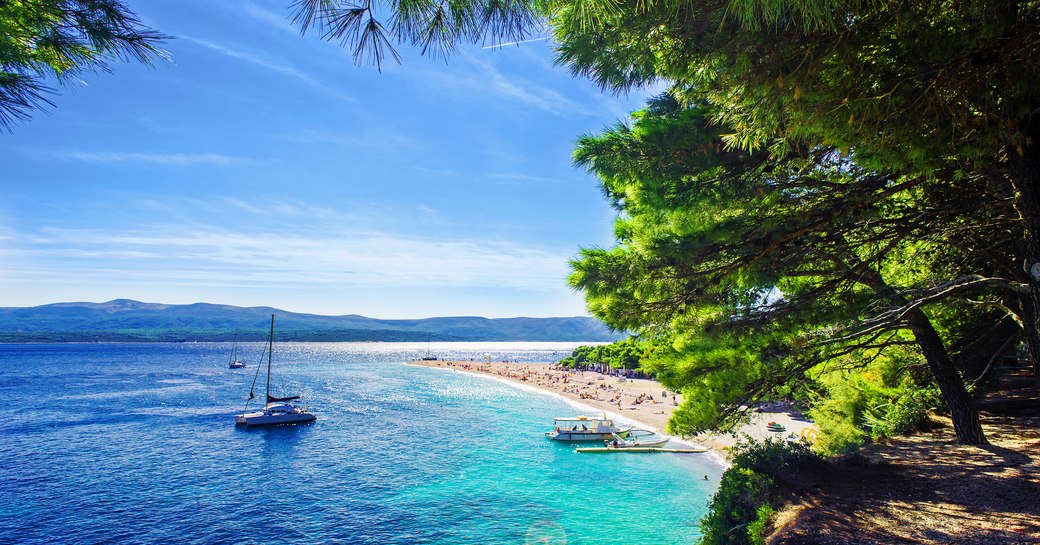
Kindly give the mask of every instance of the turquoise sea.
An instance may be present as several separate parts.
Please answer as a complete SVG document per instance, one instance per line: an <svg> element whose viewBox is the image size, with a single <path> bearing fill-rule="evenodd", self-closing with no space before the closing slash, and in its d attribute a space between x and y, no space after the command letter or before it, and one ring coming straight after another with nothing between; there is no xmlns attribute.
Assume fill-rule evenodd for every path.
<svg viewBox="0 0 1040 545"><path fill-rule="evenodd" d="M426 352L426 343L284 343L275 345L273 395L299 394L319 419L313 424L249 430L234 427L233 414L242 410L261 352L260 344L239 345L251 368L228 370L229 343L85 344L0 345L0 543L397 544L688 544L698 536L697 525L722 469L710 455L637 454L583 455L542 437L554 418L581 412L563 399L487 378L403 364ZM440 357L544 362L568 354L573 345L556 343L434 343L431 348ZM263 373L256 389L263 396Z"/></svg>

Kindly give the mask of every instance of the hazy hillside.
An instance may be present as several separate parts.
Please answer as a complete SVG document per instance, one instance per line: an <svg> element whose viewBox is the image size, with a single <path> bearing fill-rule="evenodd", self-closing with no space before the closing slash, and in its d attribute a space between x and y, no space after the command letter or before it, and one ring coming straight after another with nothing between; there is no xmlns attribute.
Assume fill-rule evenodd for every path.
<svg viewBox="0 0 1040 545"><path fill-rule="evenodd" d="M271 314L277 315L278 340L321 341L415 341L438 340L478 341L608 341L621 338L597 320L589 317L492 319L477 317L446 317L409 320L380 320L357 315L330 316L294 313L268 307L240 307L202 303L187 305L167 305L121 299L102 303L59 303L34 307L0 307L0 342L155 341L214 341L231 340L237 331L241 340L260 340L266 337Z"/></svg>

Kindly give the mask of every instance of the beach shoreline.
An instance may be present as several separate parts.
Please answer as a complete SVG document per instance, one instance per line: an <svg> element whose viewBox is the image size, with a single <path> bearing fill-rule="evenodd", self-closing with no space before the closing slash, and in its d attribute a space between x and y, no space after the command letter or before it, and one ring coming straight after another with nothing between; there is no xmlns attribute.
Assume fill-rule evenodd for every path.
<svg viewBox="0 0 1040 545"><path fill-rule="evenodd" d="M608 417L659 433L666 433L667 422L675 408L682 403L682 394L668 390L655 380L620 377L592 371L584 371L562 368L550 363L530 363L440 360L415 360L407 364L470 374L497 379L512 385L554 395L574 404L580 411L589 408L606 413ZM761 440L771 436L785 436L790 433L800 436L804 430L813 428L813 424L781 406L767 410L758 410L752 416L750 422L731 433L721 434L701 434L694 437L674 437L675 441L690 445L708 447L724 465L729 448L745 435ZM772 422L781 425L786 430L779 434L768 429L766 425Z"/></svg>

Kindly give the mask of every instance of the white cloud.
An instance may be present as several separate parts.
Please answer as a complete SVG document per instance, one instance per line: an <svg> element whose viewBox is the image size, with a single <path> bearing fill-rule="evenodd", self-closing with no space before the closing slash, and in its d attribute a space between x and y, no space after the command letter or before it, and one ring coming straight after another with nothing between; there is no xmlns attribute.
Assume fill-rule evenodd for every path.
<svg viewBox="0 0 1040 545"><path fill-rule="evenodd" d="M282 31L290 32L295 35L299 35L299 30L293 26L288 17L276 13L266 9L262 8L251 2L246 2L242 7L240 13L244 13L256 20L264 23L270 27Z"/></svg>
<svg viewBox="0 0 1040 545"><path fill-rule="evenodd" d="M252 284L287 287L296 284L389 287L490 287L539 290L557 288L565 277L568 255L504 240L445 240L377 231L345 230L323 234L270 231L253 234L216 228L190 229L177 225L156 225L146 229L115 231L88 229L47 229L19 244L8 244L3 250L8 275L53 278L71 274L84 283L98 282L111 283L143 281L162 283L225 286Z"/></svg>
<svg viewBox="0 0 1040 545"><path fill-rule="evenodd" d="M413 84L438 93L452 100L461 100L469 103L475 100L489 100L506 104L521 110L540 110L562 118L600 115L599 111L569 98L551 87L520 75L503 73L491 60L491 55L497 55L498 51L477 49L474 53L464 48L447 65L432 65L424 59L416 59L405 66L386 65L383 72L408 80ZM534 68L539 71L544 70L540 67Z"/></svg>
<svg viewBox="0 0 1040 545"><path fill-rule="evenodd" d="M211 49L231 58L245 61L250 63L290 77L331 97L350 102L357 102L354 98L343 93L294 67L272 61L267 57L260 54L242 51L206 40L185 36L178 36L179 39Z"/></svg>
<svg viewBox="0 0 1040 545"><path fill-rule="evenodd" d="M432 169L416 166L412 166L413 170L426 174L429 174L441 177L460 177L461 175L458 171L449 169Z"/></svg>
<svg viewBox="0 0 1040 545"><path fill-rule="evenodd" d="M90 284L126 286L150 284L221 287L262 286L291 289L303 285L313 288L432 288L556 290L562 286L572 249L561 250L510 240L443 236L443 231L451 229L435 211L423 205L401 209L382 204L359 204L350 210L336 210L289 199L261 198L248 200L229 198L201 201L184 198L139 208L155 220L113 229L42 226L32 230L6 234L0 248L0 273L23 282L63 282L62 278ZM235 217L235 222L185 221L176 214L187 207L204 217Z"/></svg>
<svg viewBox="0 0 1040 545"><path fill-rule="evenodd" d="M273 134L272 137L279 137L300 144L327 144L347 149L359 148L392 149L396 150L419 148L423 146L419 140L406 134L396 131L385 125L356 129L350 133L339 132L335 130L305 129L290 133Z"/></svg>
<svg viewBox="0 0 1040 545"><path fill-rule="evenodd" d="M200 165L227 166L254 163L254 159L211 153L154 153L105 151L55 150L44 154L59 159L108 164L115 163L147 163L172 166L189 166Z"/></svg>
<svg viewBox="0 0 1040 545"><path fill-rule="evenodd" d="M486 176L501 183L525 184L536 183L560 183L559 179L547 177L529 175L520 173L491 173Z"/></svg>

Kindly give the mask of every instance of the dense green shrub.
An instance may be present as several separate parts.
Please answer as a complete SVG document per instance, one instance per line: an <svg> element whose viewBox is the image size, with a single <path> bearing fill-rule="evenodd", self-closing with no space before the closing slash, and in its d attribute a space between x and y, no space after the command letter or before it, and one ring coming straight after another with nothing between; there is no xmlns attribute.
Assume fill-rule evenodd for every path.
<svg viewBox="0 0 1040 545"><path fill-rule="evenodd" d="M874 440L913 431L926 419L929 411L942 406L938 391L923 371L920 354L894 350L884 356L876 358L868 365L856 368L846 368L819 374L817 383L822 391L809 413L821 432L815 447L819 453L841 455L853 452L868 439Z"/></svg>
<svg viewBox="0 0 1040 545"><path fill-rule="evenodd" d="M766 504L759 507L756 513L756 519L748 525L748 533L750 541L754 545L765 545L765 537L766 531L771 520L775 514L775 510L770 505Z"/></svg>
<svg viewBox="0 0 1040 545"><path fill-rule="evenodd" d="M590 364L606 364L615 369L636 369L640 367L641 361L646 348L641 341L631 337L624 340L615 342L608 345L580 346L574 349L571 355L560 360L559 365L566 367L573 367Z"/></svg>
<svg viewBox="0 0 1040 545"><path fill-rule="evenodd" d="M732 467L723 474L719 488L709 504L709 511L702 521L701 528L703 534L701 545L753 545L749 525L758 519L758 510L768 502L768 493L773 481L769 476L744 468Z"/></svg>
<svg viewBox="0 0 1040 545"><path fill-rule="evenodd" d="M771 438L761 442L748 439L737 444L731 451L732 466L724 472L718 490L709 504L708 512L702 521L702 545L753 545L762 543L764 534L774 513L770 498L775 483L795 477L803 465L819 459L805 442L791 443L778 438Z"/></svg>
<svg viewBox="0 0 1040 545"><path fill-rule="evenodd" d="M808 442L790 442L778 437L771 437L763 441L756 441L749 438L736 444L731 450L730 457L734 467L745 468L768 476L774 479L780 479L787 478L797 473L798 469L807 463L818 459L817 455L813 453Z"/></svg>

